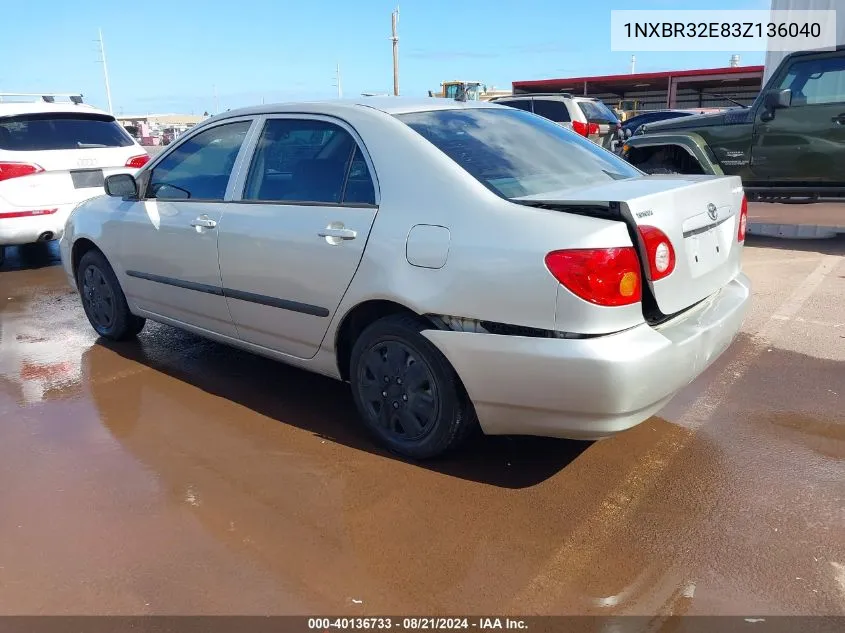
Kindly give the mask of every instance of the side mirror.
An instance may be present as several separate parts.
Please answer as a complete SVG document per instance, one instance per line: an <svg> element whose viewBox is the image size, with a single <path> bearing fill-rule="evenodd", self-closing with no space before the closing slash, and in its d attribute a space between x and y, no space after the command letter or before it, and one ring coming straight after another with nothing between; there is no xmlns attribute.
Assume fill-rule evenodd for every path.
<svg viewBox="0 0 845 633"><path fill-rule="evenodd" d="M764 100L764 104L767 109L771 111L778 109L791 107L792 93L790 89L780 89L778 90L769 90L765 95Z"/></svg>
<svg viewBox="0 0 845 633"><path fill-rule="evenodd" d="M110 196L124 198L137 198L138 194L138 187L135 178L129 174L114 174L106 178L104 183L105 193Z"/></svg>
<svg viewBox="0 0 845 633"><path fill-rule="evenodd" d="M625 136L625 138L631 138L631 137L633 134L631 128L627 128L624 130Z"/></svg>

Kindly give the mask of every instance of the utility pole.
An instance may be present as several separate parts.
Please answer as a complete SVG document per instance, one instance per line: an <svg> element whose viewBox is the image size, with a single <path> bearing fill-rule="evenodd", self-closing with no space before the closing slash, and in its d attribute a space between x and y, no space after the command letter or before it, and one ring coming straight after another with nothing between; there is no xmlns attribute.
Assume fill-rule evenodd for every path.
<svg viewBox="0 0 845 633"><path fill-rule="evenodd" d="M631 59L631 68L630 72L631 74L635 74L636 62L636 56L632 54Z"/></svg>
<svg viewBox="0 0 845 633"><path fill-rule="evenodd" d="M113 115L113 111L111 93L105 53L101 28L98 30L100 50L102 60L108 106L109 113Z"/></svg>
<svg viewBox="0 0 845 633"><path fill-rule="evenodd" d="M218 101L218 97L217 93L216 84L213 84L214 106L214 115L218 114L219 110Z"/></svg>
<svg viewBox="0 0 845 633"><path fill-rule="evenodd" d="M397 29L399 13L398 5L396 10L392 12L392 38L391 36L393 55L393 86L394 96L399 96L399 76L398 53L398 43L399 39L397 33Z"/></svg>
<svg viewBox="0 0 845 633"><path fill-rule="evenodd" d="M342 100L343 96L340 68L338 63L336 66L336 76L337 98Z"/></svg>

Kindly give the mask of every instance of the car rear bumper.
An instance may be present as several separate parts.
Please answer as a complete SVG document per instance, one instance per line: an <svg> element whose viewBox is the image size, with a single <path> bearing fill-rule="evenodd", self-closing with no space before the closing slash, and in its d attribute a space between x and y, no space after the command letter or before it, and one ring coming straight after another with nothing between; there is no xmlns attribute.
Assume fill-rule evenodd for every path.
<svg viewBox="0 0 845 633"><path fill-rule="evenodd" d="M55 205L48 207L57 209L56 213L19 217L2 217L2 214L27 211L32 208L19 208L7 206L0 206L0 245L23 245L47 239L58 239L62 236L66 222L76 203L71 204Z"/></svg>
<svg viewBox="0 0 845 633"><path fill-rule="evenodd" d="M483 430L488 434L521 434L583 439L598 439L637 425L663 407L676 392L691 382L729 346L739 331L750 299L750 280L741 273L717 293L686 313L656 328L644 324L615 334L587 339L552 339L432 330L423 332L445 355L455 368L474 404Z"/></svg>

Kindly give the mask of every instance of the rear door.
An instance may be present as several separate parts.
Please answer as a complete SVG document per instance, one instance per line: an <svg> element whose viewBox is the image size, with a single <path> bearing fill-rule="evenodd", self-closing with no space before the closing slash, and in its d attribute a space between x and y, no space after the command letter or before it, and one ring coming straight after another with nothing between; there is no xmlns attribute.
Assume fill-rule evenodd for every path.
<svg viewBox="0 0 845 633"><path fill-rule="evenodd" d="M267 116L256 144L249 170L244 174L241 198L228 206L219 229L219 254L224 292L241 340L300 358L311 358L316 354L332 318L360 262L377 210L377 191L370 161L361 140L350 126L332 117L300 115Z"/></svg>
<svg viewBox="0 0 845 633"><path fill-rule="evenodd" d="M41 170L25 177L0 181L0 198L9 205L17 207L34 207L75 203L102 194L104 177L113 173L133 171L137 168L127 168L127 162L136 156L145 163L148 158L146 153L110 115L81 111L77 112L52 112L0 117L0 163L7 161L37 165Z"/></svg>
<svg viewBox="0 0 845 633"><path fill-rule="evenodd" d="M756 178L777 182L842 184L845 180L845 58L845 50L813 56L799 56L781 71L781 76L772 84L780 89L792 89L792 103L790 107L776 110L771 120L766 120L765 109L760 106L755 114L755 136L752 149L752 168Z"/></svg>

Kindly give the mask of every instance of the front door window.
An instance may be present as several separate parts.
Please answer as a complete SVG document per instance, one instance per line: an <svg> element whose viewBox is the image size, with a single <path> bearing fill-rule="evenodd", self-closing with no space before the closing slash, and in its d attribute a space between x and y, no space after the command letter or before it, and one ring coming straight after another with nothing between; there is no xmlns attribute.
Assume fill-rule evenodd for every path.
<svg viewBox="0 0 845 633"><path fill-rule="evenodd" d="M146 197L162 200L180 200L223 201L235 160L251 124L251 121L239 121L213 127L194 136L177 147L153 169Z"/></svg>

